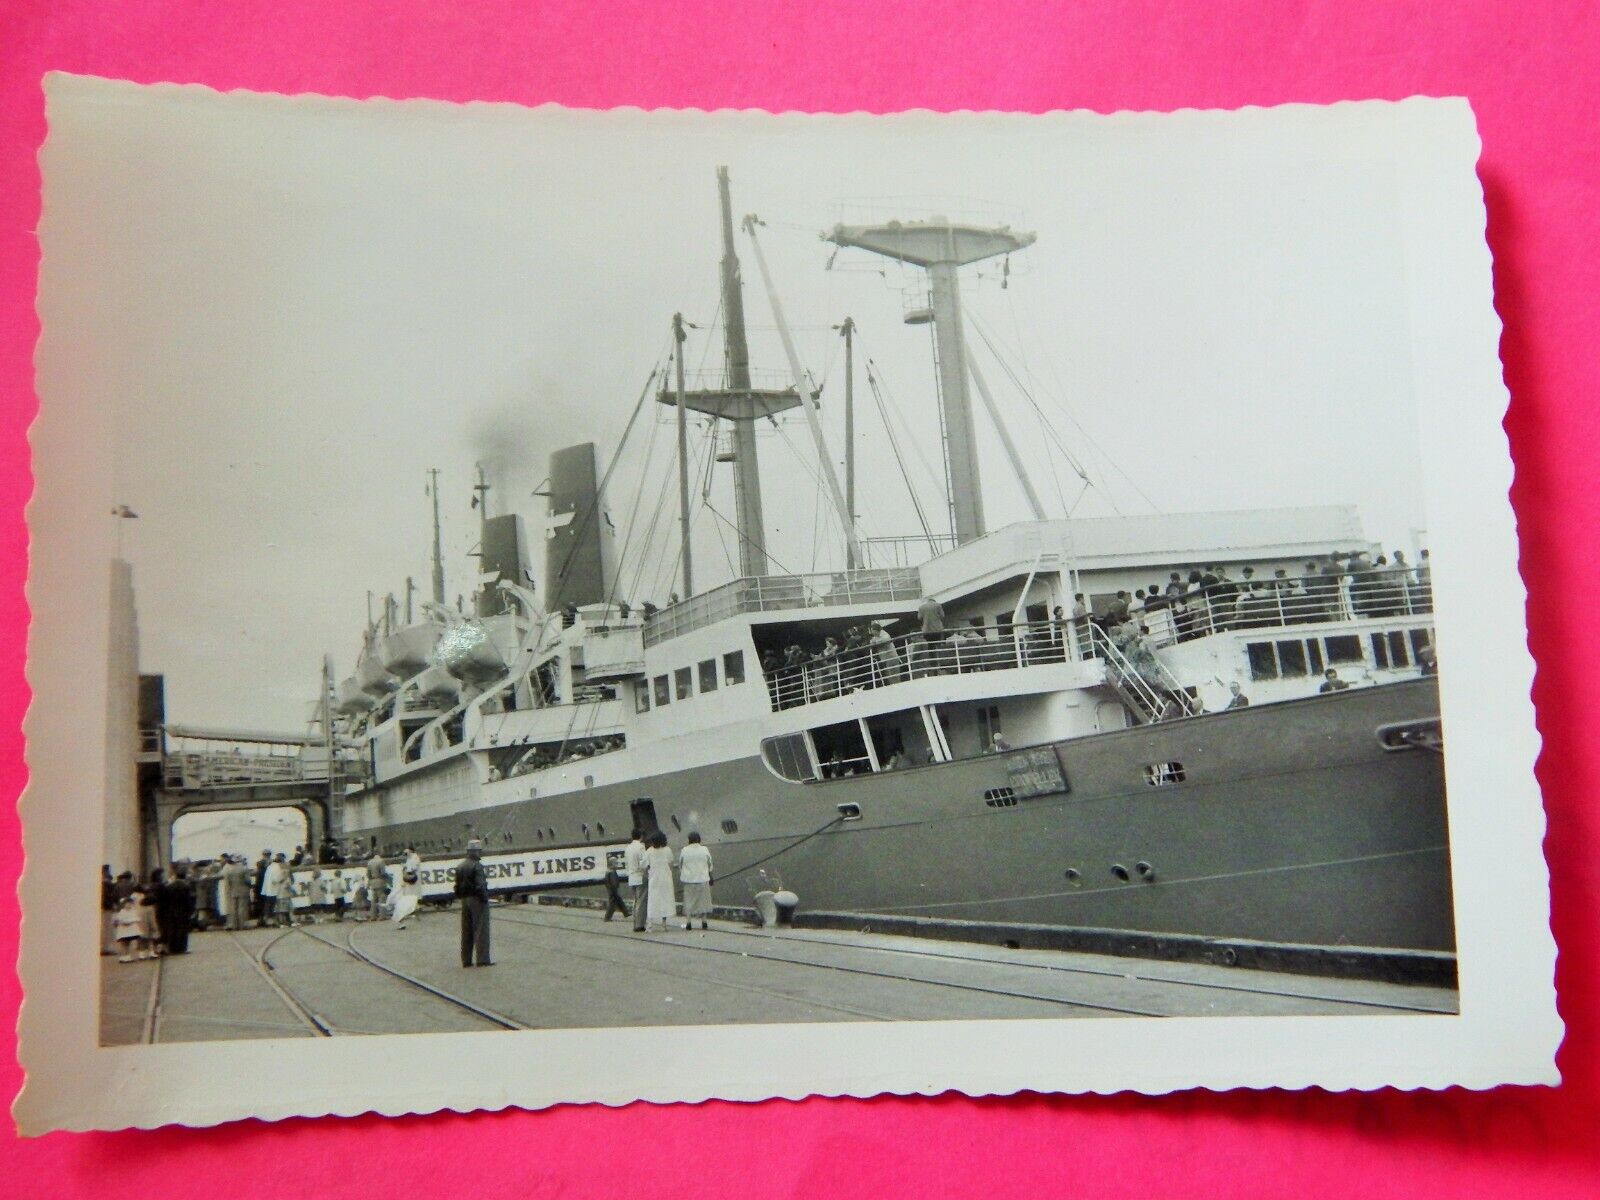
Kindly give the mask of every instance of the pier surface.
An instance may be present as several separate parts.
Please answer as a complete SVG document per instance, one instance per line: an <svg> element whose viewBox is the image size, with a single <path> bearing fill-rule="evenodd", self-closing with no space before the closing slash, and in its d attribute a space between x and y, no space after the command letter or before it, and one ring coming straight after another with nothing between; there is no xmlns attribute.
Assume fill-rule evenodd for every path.
<svg viewBox="0 0 1600 1200"><path fill-rule="evenodd" d="M326 921L293 928L197 932L186 956L126 964L102 957L101 1032L103 1045L260 1038L512 1029L804 1022L1146 1016L1397 1015L1457 1012L1457 994L1451 989L1048 950L1024 950L839 930L760 930L730 922L713 922L710 930L634 933L626 920L603 921L596 910L510 903L493 908L494 967L465 969L459 964L459 918L452 910L429 912L407 930L384 922Z"/></svg>

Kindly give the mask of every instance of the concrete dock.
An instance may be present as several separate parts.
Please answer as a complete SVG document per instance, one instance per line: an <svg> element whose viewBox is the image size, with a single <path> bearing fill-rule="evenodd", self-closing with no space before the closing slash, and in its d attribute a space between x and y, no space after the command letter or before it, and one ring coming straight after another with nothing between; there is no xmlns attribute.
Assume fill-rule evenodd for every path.
<svg viewBox="0 0 1600 1200"><path fill-rule="evenodd" d="M1458 995L1451 989L1061 951L1017 949L831 929L762 930L724 920L702 930L638 934L622 919L607 923L592 909L511 903L493 907L494 967L465 969L459 965L457 913L429 911L409 929L383 922L326 921L293 928L197 932L187 955L127 964L102 957L101 1044L511 1029L803 1022L1029 1018L1454 1013Z"/></svg>

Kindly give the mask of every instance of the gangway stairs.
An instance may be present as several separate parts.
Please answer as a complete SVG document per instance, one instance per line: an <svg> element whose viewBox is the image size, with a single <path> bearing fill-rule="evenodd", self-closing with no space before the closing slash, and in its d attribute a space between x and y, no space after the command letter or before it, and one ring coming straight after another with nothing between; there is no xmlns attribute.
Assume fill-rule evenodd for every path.
<svg viewBox="0 0 1600 1200"><path fill-rule="evenodd" d="M1155 662L1157 677L1162 686L1158 690L1098 625L1088 623L1090 651L1105 664L1105 683L1128 710L1136 725L1158 723L1166 716L1169 701L1176 701L1182 716L1194 715L1195 707L1187 693L1159 662Z"/></svg>

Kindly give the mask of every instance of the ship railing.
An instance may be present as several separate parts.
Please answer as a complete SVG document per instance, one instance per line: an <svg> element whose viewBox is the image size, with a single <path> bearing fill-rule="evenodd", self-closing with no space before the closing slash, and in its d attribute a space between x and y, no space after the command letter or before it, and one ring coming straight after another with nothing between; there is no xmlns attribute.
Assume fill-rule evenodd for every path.
<svg viewBox="0 0 1600 1200"><path fill-rule="evenodd" d="M920 575L915 567L892 567L808 574L745 577L700 594L649 615L643 628L644 646L651 647L691 631L741 613L896 602L916 603L922 596Z"/></svg>
<svg viewBox="0 0 1600 1200"><path fill-rule="evenodd" d="M1155 723L1167 718L1194 715L1195 707L1184 689L1152 652L1148 640L1143 637L1123 637L1121 644L1099 627L1091 624L1087 628L1093 654L1104 661L1109 681L1138 712L1144 723Z"/></svg>
<svg viewBox="0 0 1600 1200"><path fill-rule="evenodd" d="M1060 664L1086 657L1093 649L1088 633L1078 633L1054 621L1015 625L969 626L930 636L918 631L800 660L797 648L789 652L795 660L765 673L773 712L854 693L930 676L961 675L1039 665Z"/></svg>
<svg viewBox="0 0 1600 1200"><path fill-rule="evenodd" d="M955 548L957 544L953 534L917 534L913 535L871 537L861 539L860 544L866 561L877 568L915 567L928 560Z"/></svg>
<svg viewBox="0 0 1600 1200"><path fill-rule="evenodd" d="M1344 575L1261 581L1248 585L1235 581L1173 598L1162 597L1135 614L1146 628L1152 645L1164 646L1230 631L1433 614L1432 585L1427 573L1390 569Z"/></svg>

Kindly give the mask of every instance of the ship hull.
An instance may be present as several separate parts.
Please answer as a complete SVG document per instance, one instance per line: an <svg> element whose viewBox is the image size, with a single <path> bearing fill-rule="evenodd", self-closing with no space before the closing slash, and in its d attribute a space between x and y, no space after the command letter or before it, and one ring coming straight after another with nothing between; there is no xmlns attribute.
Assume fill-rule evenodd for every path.
<svg viewBox="0 0 1600 1200"><path fill-rule="evenodd" d="M748 906L755 891L780 883L799 894L804 908L1255 939L1276 942L1453 951L1454 929L1442 753L1424 747L1384 750L1379 729L1438 719L1437 681L1424 679L1140 727L1050 744L1068 789L1038 796L1007 795L1019 757L1005 754L808 784L778 780L756 757L420 821L385 812L379 824L348 832L374 835L391 851L408 842L444 853L477 835L494 848L613 842L625 835L643 798L676 845L692 829L700 831L716 859L718 904Z"/></svg>

